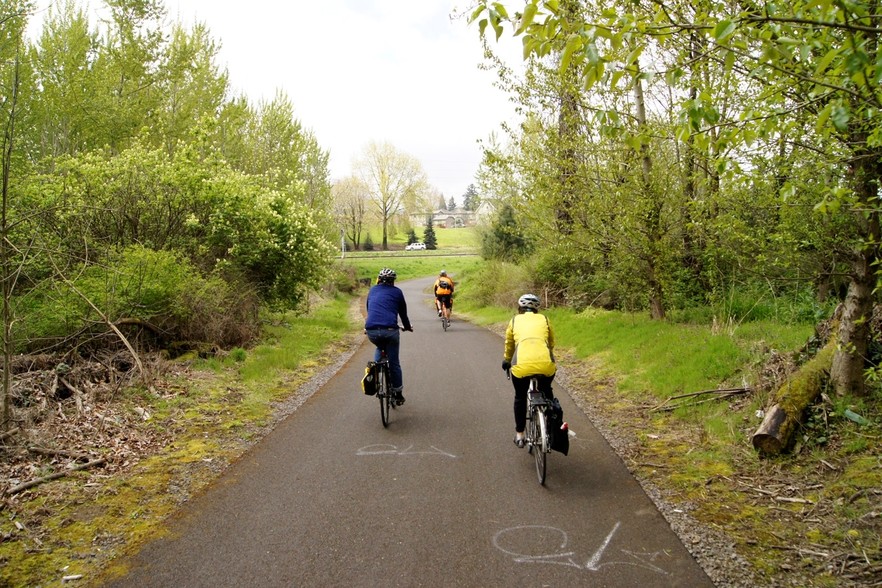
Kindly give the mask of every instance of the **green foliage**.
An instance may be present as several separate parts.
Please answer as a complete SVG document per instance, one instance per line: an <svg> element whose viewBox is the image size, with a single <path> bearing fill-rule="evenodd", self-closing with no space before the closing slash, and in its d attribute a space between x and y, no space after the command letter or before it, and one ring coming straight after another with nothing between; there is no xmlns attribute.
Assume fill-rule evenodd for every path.
<svg viewBox="0 0 882 588"><path fill-rule="evenodd" d="M515 217L514 208L508 204L504 204L499 211L496 218L489 230L485 232L482 238L482 256L486 259L515 262L526 254L529 250L529 246L520 226Z"/></svg>
<svg viewBox="0 0 882 588"><path fill-rule="evenodd" d="M527 262L531 266L535 280L542 288L551 292L556 303L567 305L575 309L580 310L588 306L596 306L610 309L619 307L621 301L618 290L618 284L609 279L584 257L565 247L552 245L537 251Z"/></svg>
<svg viewBox="0 0 882 588"><path fill-rule="evenodd" d="M408 231L407 236L407 242L406 242L408 245L419 241L414 229L412 228Z"/></svg>
<svg viewBox="0 0 882 588"><path fill-rule="evenodd" d="M458 282L457 291L457 302L460 309L467 312L477 308L493 306L511 309L516 308L517 299L524 293L528 291L537 291L536 286L526 268L505 262L491 261L478 264L472 269ZM467 281L467 287L462 284Z"/></svg>
<svg viewBox="0 0 882 588"><path fill-rule="evenodd" d="M45 280L29 292L14 299L14 312L18 319L13 335L20 351L34 351L59 343L87 342L98 334L105 336L109 333L104 317L128 333L144 337L146 345L168 345L179 342L208 342L224 345L243 344L256 335L256 300L248 292L215 277L202 277L198 270L179 254L155 251L139 246L133 246L107 255L103 264L84 265L73 279L61 281Z"/></svg>
<svg viewBox="0 0 882 588"><path fill-rule="evenodd" d="M468 291L480 285L471 283L473 268L483 264L478 257L448 256L414 257L410 256L391 260L387 257L381 257L373 258L369 257L349 258L337 261L336 266L342 271L354 274L358 282L373 284L380 269L384 267L390 267L395 270L399 281L430 276L436 276L442 268L447 270L448 274L456 280L458 293Z"/></svg>
<svg viewBox="0 0 882 588"><path fill-rule="evenodd" d="M290 309L323 285L330 247L327 241L329 200L328 155L293 116L293 103L282 93L255 108L230 92L227 74L216 62L219 47L202 24L164 31L166 10L157 0L108 2L107 26L92 33L87 13L71 1L49 9L37 42L21 54L22 90L13 152L16 160L31 164L16 166L8 206L13 250L23 254L11 261L20 268L18 304L27 309L29 296L52 311L34 321L35 338L69 332L90 310L69 291L72 284L111 316L164 316L172 325L163 337L220 337L216 342L250 339L256 294L264 304ZM182 272L167 271L168 286L178 288L180 311L153 310L157 302L176 298L170 290L158 294L148 288L108 295L115 274L125 275L119 251L128 257L137 246L180 260ZM4 35L26 21L4 15L0 24ZM231 329L214 306L222 306L243 325ZM0 61L5 86L9 54ZM3 43L3 52L16 45ZM211 296L213 305L199 297Z"/></svg>

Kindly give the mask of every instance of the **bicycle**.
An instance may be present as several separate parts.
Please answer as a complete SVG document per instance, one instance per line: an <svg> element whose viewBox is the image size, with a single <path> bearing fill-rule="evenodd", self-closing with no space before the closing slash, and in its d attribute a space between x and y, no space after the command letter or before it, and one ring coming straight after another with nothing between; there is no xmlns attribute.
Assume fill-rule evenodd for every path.
<svg viewBox="0 0 882 588"><path fill-rule="evenodd" d="M380 403L381 420L384 428L388 427L390 415L390 408L395 408L396 404L392 390L389 362L385 350L381 350L381 356L379 361L374 364L375 378L377 393L376 395Z"/></svg>
<svg viewBox="0 0 882 588"><path fill-rule="evenodd" d="M539 389L537 377L531 376L527 394L527 420L525 432L525 441L529 453L533 455L535 463L537 475L540 485L544 485L546 479L547 457L552 449L551 433L549 429L546 413L551 407L551 403ZM506 374L511 377L510 372Z"/></svg>
<svg viewBox="0 0 882 588"><path fill-rule="evenodd" d="M447 331L450 325L450 306L446 305L444 301L439 298L436 298L436 308L438 311L442 327L445 332Z"/></svg>
<svg viewBox="0 0 882 588"><path fill-rule="evenodd" d="M376 395L380 403L381 420L384 428L387 428L390 420L390 409L394 409L401 404L392 390L390 367L389 360L387 355L385 349L380 349L380 359L373 364L377 392Z"/></svg>

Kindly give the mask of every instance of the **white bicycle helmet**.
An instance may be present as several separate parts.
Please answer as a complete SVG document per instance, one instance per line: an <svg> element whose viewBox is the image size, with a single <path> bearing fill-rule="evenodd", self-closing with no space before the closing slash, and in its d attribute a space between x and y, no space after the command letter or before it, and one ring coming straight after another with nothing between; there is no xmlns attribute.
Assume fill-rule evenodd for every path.
<svg viewBox="0 0 882 588"><path fill-rule="evenodd" d="M536 295L527 293L521 296L518 301L518 308L526 310L538 311L540 304L540 300Z"/></svg>
<svg viewBox="0 0 882 588"><path fill-rule="evenodd" d="M378 282L389 283L394 282L397 276L396 272L390 268L384 268L379 271L378 277Z"/></svg>

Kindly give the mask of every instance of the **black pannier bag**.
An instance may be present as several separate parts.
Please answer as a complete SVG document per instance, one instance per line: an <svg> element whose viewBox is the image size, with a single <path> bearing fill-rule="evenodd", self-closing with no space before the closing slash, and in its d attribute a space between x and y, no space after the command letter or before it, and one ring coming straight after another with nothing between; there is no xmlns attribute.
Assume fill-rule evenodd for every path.
<svg viewBox="0 0 882 588"><path fill-rule="evenodd" d="M546 411L547 423L551 438L551 449L567 456L569 447L569 437L568 430L563 430L562 427L564 423L563 418L563 412L558 399L553 398L550 408Z"/></svg>

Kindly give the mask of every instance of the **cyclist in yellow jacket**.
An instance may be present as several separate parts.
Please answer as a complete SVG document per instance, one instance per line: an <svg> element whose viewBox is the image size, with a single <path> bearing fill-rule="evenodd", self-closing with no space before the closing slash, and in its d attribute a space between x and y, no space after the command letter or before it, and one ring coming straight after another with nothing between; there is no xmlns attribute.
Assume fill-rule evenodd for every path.
<svg viewBox="0 0 882 588"><path fill-rule="evenodd" d="M443 314L448 321L450 321L450 315L452 307L452 297L455 285L453 281L447 274L446 269L441 271L433 286L433 290L436 299L435 302L439 318Z"/></svg>
<svg viewBox="0 0 882 588"><path fill-rule="evenodd" d="M510 373L515 393L514 408L516 435L514 441L518 447L524 447L525 441L527 394L530 378L536 375L540 391L550 400L553 398L551 384L556 372L556 367L553 353L554 341L553 330L546 316L539 313L540 299L532 294L525 294L518 299L518 314L512 318L506 329L504 355L502 369Z"/></svg>

